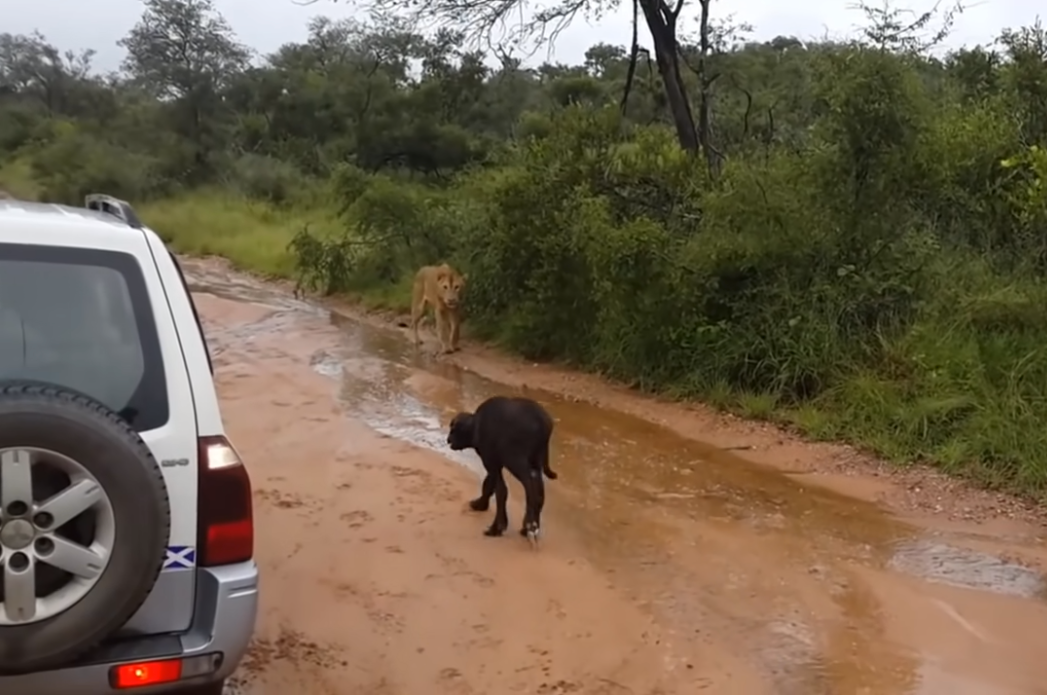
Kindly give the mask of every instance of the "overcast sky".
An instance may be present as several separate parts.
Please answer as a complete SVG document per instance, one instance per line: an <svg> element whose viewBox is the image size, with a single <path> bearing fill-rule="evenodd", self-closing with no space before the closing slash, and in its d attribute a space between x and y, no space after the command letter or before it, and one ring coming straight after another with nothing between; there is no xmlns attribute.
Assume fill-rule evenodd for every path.
<svg viewBox="0 0 1047 695"><path fill-rule="evenodd" d="M122 50L114 44L134 25L142 10L141 0L0 0L0 32L27 33L37 29L59 48L94 48L97 52L96 67L101 70L116 69L122 59ZM851 8L852 0L810 0L798 3L775 0L717 0L713 5L714 12L719 8L733 12L736 20L750 23L756 28L752 38L768 39L778 35L795 35L802 39L824 36L842 37L852 33L863 17ZM344 1L321 0L310 6L300 6L289 0L215 0L216 6L232 26L241 41L262 54L270 52L285 42L304 40L306 23L313 16L351 17L354 11ZM1026 0L977 0L956 22L949 46L991 42L1004 27L1017 27L1035 22L1037 3ZM626 2L617 10L598 23L588 24L580 19L557 40L553 58L562 62L580 62L587 48L597 42L625 45L629 40L630 3ZM933 5L933 0L899 0L895 5L924 11ZM544 51L535 56L535 63L547 57Z"/></svg>

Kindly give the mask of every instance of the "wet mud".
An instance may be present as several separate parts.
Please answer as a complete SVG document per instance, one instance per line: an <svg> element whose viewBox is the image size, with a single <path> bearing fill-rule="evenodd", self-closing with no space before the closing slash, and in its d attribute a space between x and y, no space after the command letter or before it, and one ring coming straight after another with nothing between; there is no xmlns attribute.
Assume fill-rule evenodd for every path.
<svg viewBox="0 0 1047 695"><path fill-rule="evenodd" d="M184 261L214 358L227 427L252 467L259 525L257 551L266 586L258 640L230 688L241 695L261 695L294 687L304 693L691 693L698 691L733 693L920 695L1047 693L1047 602L1039 528L1013 522L937 519L893 512L883 501L902 489L888 474L871 477L818 469L816 445L789 445L789 461L769 461L762 435L746 424L708 439L683 407L631 397L616 404L613 390L587 403L556 385L553 368L524 365L518 374L470 345L463 357L435 357L431 347L414 348L404 332L292 297L284 288L235 273L215 261ZM483 538L487 517L465 511L465 501L476 494L479 462L471 452L453 453L445 445L446 425L456 411L471 408L492 394L524 393L545 404L556 419L552 462L561 477L548 485L542 548L533 553L519 537ZM511 483L511 524L519 522L521 491Z"/></svg>

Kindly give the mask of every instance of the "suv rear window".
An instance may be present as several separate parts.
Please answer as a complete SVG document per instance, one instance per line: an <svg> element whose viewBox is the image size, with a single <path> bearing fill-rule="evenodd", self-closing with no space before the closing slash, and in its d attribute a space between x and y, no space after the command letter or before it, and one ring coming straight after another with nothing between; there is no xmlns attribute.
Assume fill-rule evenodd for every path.
<svg viewBox="0 0 1047 695"><path fill-rule="evenodd" d="M152 430L167 423L169 412L164 366L148 293L137 259L128 254L108 251L0 243L0 380L31 380L51 383L89 395L121 415L138 431Z"/></svg>

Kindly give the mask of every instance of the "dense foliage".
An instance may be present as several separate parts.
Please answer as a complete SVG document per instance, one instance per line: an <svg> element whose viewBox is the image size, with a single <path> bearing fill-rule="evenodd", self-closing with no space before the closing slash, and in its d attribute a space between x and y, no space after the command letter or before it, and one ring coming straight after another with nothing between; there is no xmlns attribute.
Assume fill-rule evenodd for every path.
<svg viewBox="0 0 1047 695"><path fill-rule="evenodd" d="M146 14L123 43L128 56L122 73L101 77L90 70L90 52L63 54L39 35L0 37L0 182L19 194L73 202L89 191L106 191L139 202L157 201L150 221L177 245L230 234L230 205L247 206L260 229L273 220L335 219L338 225L301 227L295 236L238 230L250 239L241 263L280 257L272 266L323 292L357 292L400 301L416 266L448 259L469 274L467 328L533 358L560 358L646 388L702 398L752 415L785 418L817 437L851 439L898 460L929 460L992 485L1047 492L1047 34L1040 25L1004 32L997 43L934 57L925 50L929 17L905 27L894 12L870 12L867 32L854 42L744 41L745 27L712 23L705 37L674 44L687 99L702 100L693 117L703 152L682 136L659 65L626 47L596 44L581 65L525 66L506 51L493 68L453 30L421 36L404 23L313 20L308 40L254 60L206 0L148 0ZM217 189L226 201L222 215L200 213Z"/></svg>

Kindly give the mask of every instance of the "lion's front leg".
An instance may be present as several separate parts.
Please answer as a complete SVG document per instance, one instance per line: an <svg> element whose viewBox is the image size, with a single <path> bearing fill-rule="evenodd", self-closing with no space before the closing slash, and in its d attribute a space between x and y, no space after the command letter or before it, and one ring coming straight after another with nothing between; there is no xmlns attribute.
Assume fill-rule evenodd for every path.
<svg viewBox="0 0 1047 695"><path fill-rule="evenodd" d="M452 311L450 314L450 347L452 352L459 350L461 318L457 311Z"/></svg>
<svg viewBox="0 0 1047 695"><path fill-rule="evenodd" d="M436 330L443 354L447 354L452 351L448 343L448 325L447 308L443 306L438 306L434 312L435 316Z"/></svg>
<svg viewBox="0 0 1047 695"><path fill-rule="evenodd" d="M416 346L420 344L419 326L424 317L424 309L425 307L424 300L420 301L417 300L412 303L411 329L413 338L413 342Z"/></svg>

